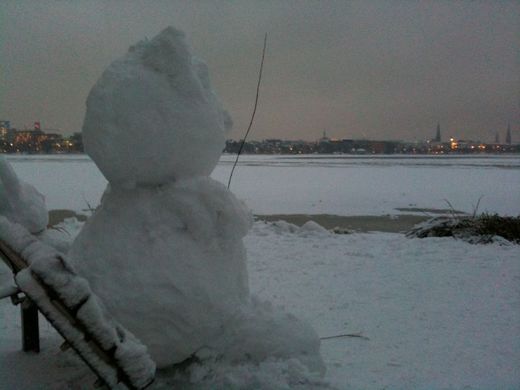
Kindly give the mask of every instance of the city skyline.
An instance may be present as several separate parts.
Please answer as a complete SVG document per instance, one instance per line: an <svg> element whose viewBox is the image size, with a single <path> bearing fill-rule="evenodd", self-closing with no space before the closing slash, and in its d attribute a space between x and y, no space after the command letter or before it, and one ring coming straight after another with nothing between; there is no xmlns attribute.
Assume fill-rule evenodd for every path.
<svg viewBox="0 0 520 390"><path fill-rule="evenodd" d="M432 138L440 121L443 137L492 141L498 131L503 139L509 122L515 142L518 134L520 90L520 3L510 1L496 2L327 2L318 4L310 1L288 2L199 2L195 5L179 1L146 3L136 2L94 1L90 2L6 1L0 5L3 67L1 74L0 119L11 120L13 127L23 128L38 120L47 128L70 134L81 130L86 95L106 66L125 53L129 46L146 37L150 38L169 24L185 31L194 53L207 62L215 90L234 119L235 125L228 138L242 138L251 114L264 32L268 32L268 46L258 110L250 139L282 138L316 140L325 129L331 138L418 140Z"/></svg>
<svg viewBox="0 0 520 390"><path fill-rule="evenodd" d="M423 141L411 142L391 140L343 139L329 138L324 130L321 138L315 141L277 139L251 140L247 141L228 139L223 147L223 153L268 154L393 154L445 154L520 153L520 144L513 143L509 125L506 133L505 142L500 142L498 132L493 143L489 143L478 141L457 139L452 137L443 141L439 123L436 129L435 137ZM60 134L45 132L40 122L34 122L34 129L16 129L11 127L9 121L0 121L0 153L14 154L41 154L84 153L82 133L78 132L69 137L65 137ZM144 137L143 146L147 142Z"/></svg>
<svg viewBox="0 0 520 390"><path fill-rule="evenodd" d="M393 141L414 142L412 141L423 142L429 141L438 142L446 142L451 139L464 140L475 142L483 142L501 144L514 144L518 143L512 133L510 122L505 129L497 130L489 136L487 140L483 139L460 138L457 134L452 132L447 134L443 131L439 121L434 128L429 134L425 134L425 138L417 138L413 140L384 138L349 137L349 136L339 138L337 137L330 138L334 140L349 139L366 140ZM0 129L4 129L7 122L11 128L17 130L21 131L42 130L47 133L57 133L66 136L74 135L82 132L60 132L59 129L43 127L40 121L36 121L31 125L17 126L13 126L10 121L5 121L0 118ZM309 142L318 141L324 138L328 138L327 130L321 130L321 134L317 130L314 138L309 139L295 138L271 137L260 138L248 137L247 141L257 142L272 139L279 139L287 141L305 141ZM243 134L236 138L226 138L229 140L239 141L243 139ZM0 136L2 135L0 130Z"/></svg>

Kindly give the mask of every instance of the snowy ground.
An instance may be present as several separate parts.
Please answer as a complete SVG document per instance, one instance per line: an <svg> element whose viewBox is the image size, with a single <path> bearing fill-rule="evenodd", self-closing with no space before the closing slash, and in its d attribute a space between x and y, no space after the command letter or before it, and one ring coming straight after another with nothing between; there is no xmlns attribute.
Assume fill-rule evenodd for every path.
<svg viewBox="0 0 520 390"><path fill-rule="evenodd" d="M409 209L448 209L447 200L457 209L471 213L479 198L483 197L478 210L511 215L520 215L520 156L349 156L325 156L321 155L299 156L273 156L243 155L233 177L231 189L257 214L301 214L376 215L412 213ZM7 155L8 159L20 178L34 185L46 196L48 209L69 209L78 211L98 204L107 182L92 161L86 156L19 156ZM212 175L216 180L227 183L234 155L224 155Z"/></svg>
<svg viewBox="0 0 520 390"><path fill-rule="evenodd" d="M363 233L336 235L299 229L282 223L272 224L257 222L246 239L251 290L257 295L309 320L322 337L356 334L364 337L336 337L322 340L321 352L327 365L327 380L333 389L519 389L520 380L520 245L473 245L449 238L409 239L394 233ZM406 208L446 208L446 198L457 208L468 212L483 194L480 210L512 215L520 214L520 157L389 157L321 156L292 157L276 156L245 156L235 174L232 189L258 214L291 213L354 215L374 215L410 213ZM42 351L39 355L20 353L19 307L13 307L7 299L0 302L0 389L66 389L91 388L94 378L71 352L60 352L61 339L43 319L41 325ZM21 178L34 185L46 195L49 208L79 210L96 205L107 182L86 156L7 156ZM290 368L275 361L260 367L213 367L213 375L242 385L263 383L265 389L279 388ZM224 156L212 176L226 183L233 156ZM160 373L155 388L172 388L169 373ZM207 371L193 372L194 389L201 388ZM0 268L0 279L10 275Z"/></svg>
<svg viewBox="0 0 520 390"><path fill-rule="evenodd" d="M474 245L448 238L408 239L400 234L383 233L339 235L305 231L283 224L273 225L257 222L246 239L251 287L254 293L310 321L322 337L344 334L359 334L365 337L342 337L322 340L322 354L327 365L327 380L334 389L520 389L520 246ZM20 353L20 333L18 308L3 299L0 303L0 389L90 388L93 378L72 354L59 351L60 339L46 323L42 323L42 352L38 355ZM266 388L273 388L269 376L275 368L268 366L255 370L248 369L236 370L231 374L248 384L247 377L262 377ZM164 375L157 385L165 384Z"/></svg>
<svg viewBox="0 0 520 390"><path fill-rule="evenodd" d="M253 290L309 319L322 336L360 332L370 340L358 338L339 338L322 341L322 352L328 365L328 379L340 389L437 389L444 388L511 389L520 387L520 250L517 246L477 246L446 238L408 239L398 234L363 234L322 236L290 234L257 223L247 240L250 256L250 268Z"/></svg>

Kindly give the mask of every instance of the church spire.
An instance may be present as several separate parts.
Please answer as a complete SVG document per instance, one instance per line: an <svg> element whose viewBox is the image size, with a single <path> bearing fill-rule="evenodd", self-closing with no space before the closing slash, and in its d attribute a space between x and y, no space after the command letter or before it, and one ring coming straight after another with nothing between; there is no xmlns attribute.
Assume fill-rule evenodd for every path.
<svg viewBox="0 0 520 390"><path fill-rule="evenodd" d="M440 123L437 123L436 134L435 138L434 139L435 142L441 142L441 136L440 127Z"/></svg>
<svg viewBox="0 0 520 390"><path fill-rule="evenodd" d="M511 145L512 142L511 131L510 123L508 123L507 131L506 134L506 138L505 140L506 144Z"/></svg>

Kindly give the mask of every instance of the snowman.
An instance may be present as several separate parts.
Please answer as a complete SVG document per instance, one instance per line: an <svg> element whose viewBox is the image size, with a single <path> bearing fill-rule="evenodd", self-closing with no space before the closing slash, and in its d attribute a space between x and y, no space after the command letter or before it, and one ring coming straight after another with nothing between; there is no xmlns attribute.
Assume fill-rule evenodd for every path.
<svg viewBox="0 0 520 390"><path fill-rule="evenodd" d="M69 255L78 272L89 280L92 290L99 296L110 313L145 344L159 368L181 362L204 349L214 349L239 360L245 356L266 359L273 349L280 348L280 354L316 354L320 344L313 330L293 317L273 311L268 305L254 303L249 294L245 249L242 240L253 222L247 207L222 185L209 177L221 154L232 119L223 109L211 87L206 65L191 54L182 32L169 27L151 40L141 42L130 48L128 53L107 68L89 94L83 129L85 149L109 182L98 208L73 243ZM299 347L287 346L287 340L297 340ZM271 329L276 320L284 325Z"/></svg>

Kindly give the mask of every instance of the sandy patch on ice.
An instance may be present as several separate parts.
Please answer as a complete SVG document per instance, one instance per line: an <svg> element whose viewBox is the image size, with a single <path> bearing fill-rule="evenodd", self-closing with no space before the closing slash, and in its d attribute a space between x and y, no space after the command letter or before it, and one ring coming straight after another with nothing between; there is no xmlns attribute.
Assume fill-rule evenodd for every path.
<svg viewBox="0 0 520 390"><path fill-rule="evenodd" d="M257 219L271 222L282 220L300 226L309 221L313 221L328 229L338 228L360 232L378 231L385 232L405 232L409 230L417 224L428 219L428 216L414 215L405 214L401 215L367 216L343 216L327 214L315 214L311 215L305 214L275 214L271 215L255 215ZM61 209L49 211L49 225L54 226L65 220L63 219L74 217L81 221L85 221L88 217L83 214L79 214L71 210Z"/></svg>
<svg viewBox="0 0 520 390"><path fill-rule="evenodd" d="M332 229L337 228L361 232L377 231L386 232L405 232L409 230L417 224L431 218L427 216L410 215L406 214L405 215L365 216L342 216L326 214L316 214L312 215L302 214L279 214L275 215L260 215L256 216L259 220L263 220L271 222L281 220L300 226L311 220L319 224L327 229Z"/></svg>

